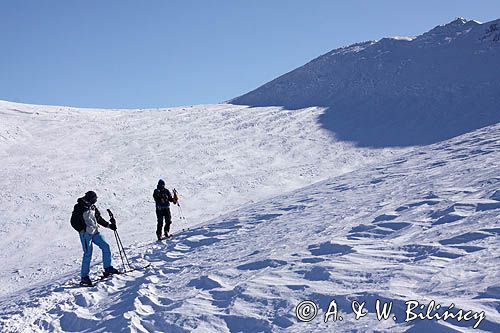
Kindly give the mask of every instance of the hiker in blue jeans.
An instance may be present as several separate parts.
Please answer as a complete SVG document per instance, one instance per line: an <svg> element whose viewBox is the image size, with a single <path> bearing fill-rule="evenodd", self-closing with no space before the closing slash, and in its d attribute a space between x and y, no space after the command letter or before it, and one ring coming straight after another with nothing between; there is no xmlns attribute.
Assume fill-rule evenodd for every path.
<svg viewBox="0 0 500 333"><path fill-rule="evenodd" d="M97 194L93 191L88 191L84 197L78 199L73 211L71 219L71 224L79 233L83 251L82 265L81 270L81 280L80 285L85 286L92 286L92 282L89 277L93 248L93 243L101 249L102 253L104 270L104 276L106 277L110 275L120 273L112 265L112 260L110 246L99 232L98 225L106 227L112 230L116 230L116 225L113 220L107 222L101 215L95 204L97 201Z"/></svg>

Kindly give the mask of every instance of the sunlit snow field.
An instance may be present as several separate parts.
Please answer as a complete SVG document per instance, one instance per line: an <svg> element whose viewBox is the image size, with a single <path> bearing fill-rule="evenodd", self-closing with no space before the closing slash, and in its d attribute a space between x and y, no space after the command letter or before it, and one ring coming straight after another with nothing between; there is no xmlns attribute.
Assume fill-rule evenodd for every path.
<svg viewBox="0 0 500 333"><path fill-rule="evenodd" d="M0 102L0 146L0 227L1 265L0 327L3 332L57 331L212 332L240 332L280 331L309 332L329 330L447 331L447 326L459 331L498 331L500 327L499 303L500 125L494 125L433 145L400 149L362 149L338 140L318 124L321 108L286 110L277 107L253 108L225 104L150 110L96 110L24 105ZM113 278L89 289L76 288L81 254L80 241L68 221L76 198L93 189L99 194L98 207L113 209L128 256L135 263L152 262L152 267ZM152 191L160 177L181 193L181 203L186 220L180 220L177 208L172 206L174 238L162 243L154 242L155 218ZM427 305L432 299L446 308L453 303L455 308L485 313L478 330L472 328L477 321L442 321L416 320L405 324L404 309L406 300L416 300ZM309 322L299 322L295 314L296 306L303 300L311 300L318 306L318 317ZM393 304L396 319L378 321L372 312L376 298ZM331 301L335 299L345 320L325 323L322 318ZM350 307L352 300L366 301L370 315L355 321ZM100 253L95 249L92 278L99 276ZM102 231L116 251L112 232ZM121 263L115 254L115 267Z"/></svg>

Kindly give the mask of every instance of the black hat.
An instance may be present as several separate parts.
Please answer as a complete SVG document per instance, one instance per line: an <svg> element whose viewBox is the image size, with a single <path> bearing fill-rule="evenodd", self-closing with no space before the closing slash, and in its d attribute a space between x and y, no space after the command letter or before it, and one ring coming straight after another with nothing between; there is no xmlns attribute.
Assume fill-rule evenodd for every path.
<svg viewBox="0 0 500 333"><path fill-rule="evenodd" d="M165 186L165 184L164 180L160 179L158 182L158 186Z"/></svg>
<svg viewBox="0 0 500 333"><path fill-rule="evenodd" d="M89 202L91 203L95 203L97 200L97 194L93 191L89 191L85 193L84 199Z"/></svg>

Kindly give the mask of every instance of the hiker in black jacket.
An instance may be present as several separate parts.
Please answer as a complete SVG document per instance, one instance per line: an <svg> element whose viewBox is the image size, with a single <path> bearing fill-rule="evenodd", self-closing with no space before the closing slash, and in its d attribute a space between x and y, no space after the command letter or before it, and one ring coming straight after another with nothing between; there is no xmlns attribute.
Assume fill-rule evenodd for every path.
<svg viewBox="0 0 500 333"><path fill-rule="evenodd" d="M157 225L156 233L158 240L162 240L162 230L164 221L165 219L165 226L164 230L165 238L169 237L171 221L170 202L176 204L177 200L176 196L172 196L169 190L165 188L165 183L161 178L158 182L157 187L153 193L153 197L155 201L156 205Z"/></svg>

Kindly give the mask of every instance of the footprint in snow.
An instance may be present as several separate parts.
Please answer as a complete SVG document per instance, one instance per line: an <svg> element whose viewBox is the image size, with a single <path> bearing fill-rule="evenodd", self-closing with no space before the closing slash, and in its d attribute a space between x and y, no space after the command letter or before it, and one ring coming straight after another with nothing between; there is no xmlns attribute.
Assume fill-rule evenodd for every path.
<svg viewBox="0 0 500 333"><path fill-rule="evenodd" d="M489 198L492 200L499 201L500 201L500 190L497 190L491 194Z"/></svg>
<svg viewBox="0 0 500 333"><path fill-rule="evenodd" d="M390 221L395 219L400 216L396 214L383 214L381 215L376 217L373 222L374 223L382 221Z"/></svg>
<svg viewBox="0 0 500 333"><path fill-rule="evenodd" d="M455 245L457 246L452 246L453 248L457 248L462 250L466 252L467 253L471 253L483 250L485 249L484 247L474 246L465 246Z"/></svg>
<svg viewBox="0 0 500 333"><path fill-rule="evenodd" d="M370 181L370 184L376 184L380 183L384 181L382 178L377 178L379 179L374 179Z"/></svg>
<svg viewBox="0 0 500 333"><path fill-rule="evenodd" d="M406 204L403 205L395 209L396 212L401 212L409 209L426 205L431 206L435 205L441 202L442 201L436 198L438 197L434 198L430 198L423 200Z"/></svg>
<svg viewBox="0 0 500 333"><path fill-rule="evenodd" d="M312 257L314 258L305 258L301 260L301 262L306 263L316 263L320 262L325 261L325 259L317 257Z"/></svg>
<svg viewBox="0 0 500 333"><path fill-rule="evenodd" d="M195 239L194 237L191 237L184 240L183 243L185 245L191 249L199 248L200 247L204 246L208 246L218 242L222 240L221 239L213 237L209 237L199 238Z"/></svg>
<svg viewBox="0 0 500 333"><path fill-rule="evenodd" d="M476 207L476 211L486 211L500 209L500 202L496 201L492 201L478 202Z"/></svg>
<svg viewBox="0 0 500 333"><path fill-rule="evenodd" d="M254 215L250 215L248 218L249 222L254 224L272 220L277 218L278 217L279 217L283 214L258 214Z"/></svg>
<svg viewBox="0 0 500 333"><path fill-rule="evenodd" d="M490 237L494 236L493 235L489 233L478 231L480 232L470 232L466 233L450 238L442 240L439 241L440 244L445 245L461 244L470 242L484 239Z"/></svg>
<svg viewBox="0 0 500 333"><path fill-rule="evenodd" d="M198 278L191 280L187 285L194 288L204 290L209 290L223 287L221 285L221 284L205 275Z"/></svg>
<svg viewBox="0 0 500 333"><path fill-rule="evenodd" d="M354 227L348 232L347 238L350 240L359 240L363 238L374 239L378 239L388 237L401 230L412 225L408 222L392 221L399 217L399 215L394 213L390 213L388 214L383 214L378 216L373 220L372 225L366 225L362 224Z"/></svg>
<svg viewBox="0 0 500 333"><path fill-rule="evenodd" d="M394 231L394 232L402 229L407 227L411 225L410 223L406 222L381 222L383 223L378 223L377 226L384 228L390 229Z"/></svg>
<svg viewBox="0 0 500 333"><path fill-rule="evenodd" d="M285 265L288 263L286 261L271 259L266 259L264 260L258 261L237 266L237 269L242 270L258 270L270 267L274 268Z"/></svg>
<svg viewBox="0 0 500 333"><path fill-rule="evenodd" d="M315 266L310 269L306 271L305 271L303 276L305 280L312 281L329 281L331 277L329 272L325 267L319 266Z"/></svg>
<svg viewBox="0 0 500 333"><path fill-rule="evenodd" d="M461 257L461 254L453 253L444 250L437 246L426 245L414 244L406 245L400 248L408 259L413 262L415 262L427 259L431 256L451 259L455 259Z"/></svg>
<svg viewBox="0 0 500 333"><path fill-rule="evenodd" d="M324 243L309 245L308 248L312 255L319 256L326 255L330 255L334 254L339 255L343 255L355 252L352 247L347 245L337 244L329 242L324 242Z"/></svg>

